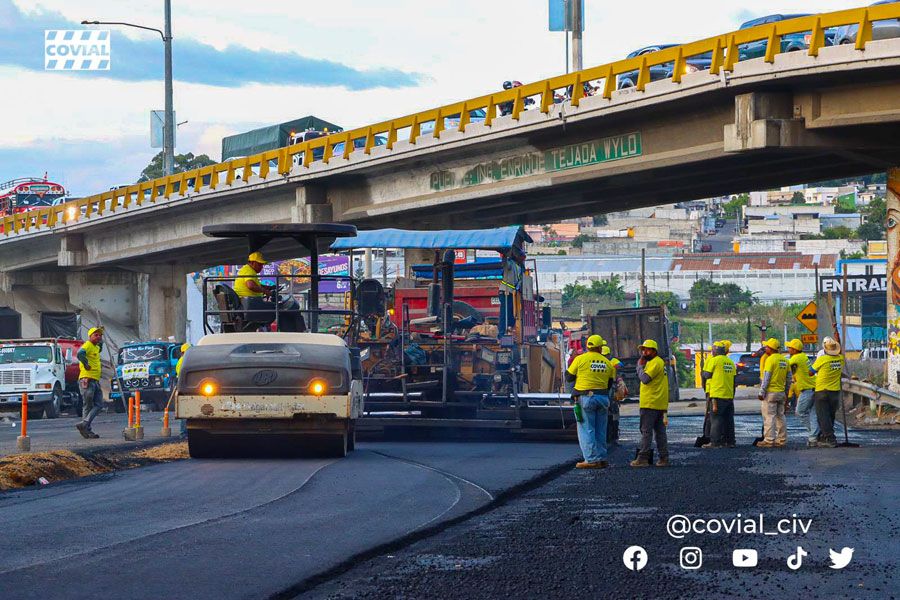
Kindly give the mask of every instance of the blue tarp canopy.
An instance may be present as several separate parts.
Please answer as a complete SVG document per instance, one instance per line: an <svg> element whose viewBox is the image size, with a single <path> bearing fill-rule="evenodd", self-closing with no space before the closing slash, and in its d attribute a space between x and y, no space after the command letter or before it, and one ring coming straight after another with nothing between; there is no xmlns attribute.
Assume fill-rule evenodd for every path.
<svg viewBox="0 0 900 600"><path fill-rule="evenodd" d="M366 231L359 231L356 237L339 238L332 244L331 249L336 250L375 248L391 248L404 249L411 248L434 249L477 249L507 251L514 247L520 247L523 242L533 242L521 226L509 226L500 228L476 230L454 230L422 231L395 229L385 229Z"/></svg>

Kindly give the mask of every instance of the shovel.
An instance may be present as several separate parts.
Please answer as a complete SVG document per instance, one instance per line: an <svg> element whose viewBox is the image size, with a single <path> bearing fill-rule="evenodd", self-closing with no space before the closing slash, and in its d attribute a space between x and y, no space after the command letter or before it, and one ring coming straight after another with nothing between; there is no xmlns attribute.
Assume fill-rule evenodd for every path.
<svg viewBox="0 0 900 600"><path fill-rule="evenodd" d="M848 433L848 425L846 411L844 403L843 392L841 394L841 406L843 418L843 422L842 422L844 433L845 441L837 444L837 447L842 447L857 448L861 446L856 443L849 442Z"/></svg>
<svg viewBox="0 0 900 600"><path fill-rule="evenodd" d="M694 444L695 448L699 448L706 444L710 443L711 440L708 434L710 425L709 421L710 417L710 398L707 393L706 403L706 407L702 435L697 437Z"/></svg>
<svg viewBox="0 0 900 600"><path fill-rule="evenodd" d="M758 438L757 436L752 443L752 446L756 446L765 439L764 436L764 423L761 429L761 434Z"/></svg>

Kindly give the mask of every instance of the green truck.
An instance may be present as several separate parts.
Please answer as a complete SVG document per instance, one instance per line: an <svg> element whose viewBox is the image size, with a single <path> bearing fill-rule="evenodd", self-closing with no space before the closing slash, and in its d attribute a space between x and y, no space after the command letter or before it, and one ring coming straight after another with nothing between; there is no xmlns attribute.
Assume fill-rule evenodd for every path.
<svg viewBox="0 0 900 600"><path fill-rule="evenodd" d="M225 137L222 141L222 161L248 156L290 145L302 133L308 131L327 133L333 133L342 131L342 127L310 115L305 117L253 130L243 133Z"/></svg>

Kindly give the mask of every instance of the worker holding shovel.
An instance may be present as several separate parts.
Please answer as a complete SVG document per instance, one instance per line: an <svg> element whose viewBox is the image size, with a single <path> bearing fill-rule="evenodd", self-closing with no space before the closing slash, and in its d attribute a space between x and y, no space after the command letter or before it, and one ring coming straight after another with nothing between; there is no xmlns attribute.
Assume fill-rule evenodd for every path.
<svg viewBox="0 0 900 600"><path fill-rule="evenodd" d="M714 343L713 350L713 356L707 363L702 374L703 380L709 383L708 390L710 401L709 415L710 427L709 442L701 446L705 448L735 447L734 410L734 381L736 373L736 367L734 363L727 355L727 347L724 341Z"/></svg>

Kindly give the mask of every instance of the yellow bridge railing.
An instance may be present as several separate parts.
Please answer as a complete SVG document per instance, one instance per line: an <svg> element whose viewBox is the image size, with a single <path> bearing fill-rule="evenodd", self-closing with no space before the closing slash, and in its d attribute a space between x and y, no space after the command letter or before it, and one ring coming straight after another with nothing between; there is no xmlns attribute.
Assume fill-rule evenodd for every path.
<svg viewBox="0 0 900 600"><path fill-rule="evenodd" d="M439 138L449 119L461 133L470 123L472 111L484 111L483 125L489 126L498 113L498 106L511 104L511 117L517 121L526 107L526 100L533 99L541 112L548 113L555 102L555 93L563 91L567 103L576 107L585 96L583 84L595 85L603 98L611 98L619 75L637 72L635 88L641 92L651 80L650 68L673 63L671 81L680 82L691 57L710 54L709 72L731 71L740 59L739 47L752 42L767 41L764 60L771 63L782 50L781 37L792 34L809 33L808 54L815 57L826 43L825 30L845 25L858 25L855 49L863 51L872 37L872 22L900 17L900 2L796 18L740 30L536 82L363 127L177 174L139 183L57 205L3 217L0 224L4 236L71 223L84 219L187 194L232 185L236 180L247 181L252 175L264 180L274 175L288 176L295 164L308 169L313 162L327 163L336 158L347 159L358 151L368 155L376 145L376 138L385 139L389 151L400 138L414 144L423 135Z"/></svg>

